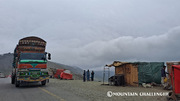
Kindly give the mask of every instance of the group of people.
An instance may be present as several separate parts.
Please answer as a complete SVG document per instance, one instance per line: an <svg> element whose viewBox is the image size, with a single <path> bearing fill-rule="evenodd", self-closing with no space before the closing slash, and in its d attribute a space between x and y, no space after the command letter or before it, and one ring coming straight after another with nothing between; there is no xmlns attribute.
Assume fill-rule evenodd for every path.
<svg viewBox="0 0 180 101"><path fill-rule="evenodd" d="M83 77L83 81L85 82L87 78L87 82L88 80L89 82L91 77L91 81L94 81L94 73L95 75L94 71L91 72L91 76L90 73L89 68L86 73L86 70L84 70Z"/></svg>

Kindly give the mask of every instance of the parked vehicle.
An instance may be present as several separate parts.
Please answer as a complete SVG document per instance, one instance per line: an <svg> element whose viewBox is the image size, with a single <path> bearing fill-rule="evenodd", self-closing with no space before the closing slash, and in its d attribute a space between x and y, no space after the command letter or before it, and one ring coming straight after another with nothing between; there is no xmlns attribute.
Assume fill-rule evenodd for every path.
<svg viewBox="0 0 180 101"><path fill-rule="evenodd" d="M5 78L5 77L4 73L1 73L0 71L0 78Z"/></svg>
<svg viewBox="0 0 180 101"><path fill-rule="evenodd" d="M41 82L42 85L45 85L48 80L49 82L49 77L47 69L47 56L45 55L48 55L48 58L50 61L51 57L50 53L45 52L46 45L46 41L40 38L32 36L33 37L26 37L19 40L18 44L15 49L14 52L13 67L11 79L11 83L14 84L15 84L16 87L18 87L22 84L26 82L26 83L31 82Z"/></svg>
<svg viewBox="0 0 180 101"><path fill-rule="evenodd" d="M179 90L180 86L180 82L179 84L180 80L179 78L180 74L180 65L172 65L171 70L171 75L170 73L171 78L172 90L173 91L169 93L169 97L167 97L168 99L166 100L171 101L179 101L180 99L180 88Z"/></svg>

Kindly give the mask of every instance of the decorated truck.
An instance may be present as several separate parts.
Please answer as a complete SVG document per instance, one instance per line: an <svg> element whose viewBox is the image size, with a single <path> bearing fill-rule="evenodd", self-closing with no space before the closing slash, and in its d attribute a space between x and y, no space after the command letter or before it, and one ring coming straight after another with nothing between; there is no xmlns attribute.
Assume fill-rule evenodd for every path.
<svg viewBox="0 0 180 101"><path fill-rule="evenodd" d="M46 41L38 37L32 36L31 37L27 37L20 39L14 51L13 67L11 79L11 83L14 84L15 84L16 87L19 87L21 84L33 82L41 82L42 85L46 85L47 82L49 82L49 77L47 69L47 56L50 61L51 57L51 54L46 52L45 51L46 45Z"/></svg>

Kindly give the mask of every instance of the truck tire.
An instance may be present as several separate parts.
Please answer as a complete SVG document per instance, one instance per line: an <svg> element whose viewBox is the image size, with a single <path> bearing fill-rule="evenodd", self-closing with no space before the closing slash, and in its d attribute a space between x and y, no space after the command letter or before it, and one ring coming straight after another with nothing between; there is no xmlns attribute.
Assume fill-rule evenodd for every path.
<svg viewBox="0 0 180 101"><path fill-rule="evenodd" d="M46 80L42 81L41 82L42 86L46 85Z"/></svg>
<svg viewBox="0 0 180 101"><path fill-rule="evenodd" d="M14 84L15 82L15 77L13 75L11 78L11 84Z"/></svg>
<svg viewBox="0 0 180 101"><path fill-rule="evenodd" d="M15 81L15 86L18 87L20 86L20 82L18 80L17 82L17 78Z"/></svg>

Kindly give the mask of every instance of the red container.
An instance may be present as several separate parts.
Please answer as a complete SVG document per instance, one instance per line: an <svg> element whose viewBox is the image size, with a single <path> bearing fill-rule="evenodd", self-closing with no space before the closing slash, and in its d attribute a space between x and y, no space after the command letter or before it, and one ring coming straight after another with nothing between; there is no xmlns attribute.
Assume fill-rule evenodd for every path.
<svg viewBox="0 0 180 101"><path fill-rule="evenodd" d="M180 94L180 65L173 65L172 68L171 72L172 70L171 75L171 81L174 93L176 94Z"/></svg>

